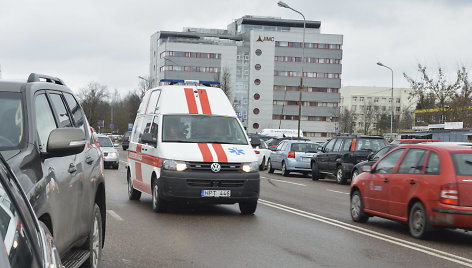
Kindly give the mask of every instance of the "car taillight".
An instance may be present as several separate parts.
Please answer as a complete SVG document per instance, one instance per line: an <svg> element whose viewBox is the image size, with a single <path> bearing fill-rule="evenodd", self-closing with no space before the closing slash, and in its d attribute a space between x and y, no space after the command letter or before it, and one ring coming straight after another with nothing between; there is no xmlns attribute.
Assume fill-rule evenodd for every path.
<svg viewBox="0 0 472 268"><path fill-rule="evenodd" d="M454 205L458 205L459 203L459 195L458 188L457 184L449 184L441 186L440 202L445 204Z"/></svg>
<svg viewBox="0 0 472 268"><path fill-rule="evenodd" d="M123 138L123 141L128 141L128 139L127 138Z"/></svg>
<svg viewBox="0 0 472 268"><path fill-rule="evenodd" d="M295 152L293 151L289 151L288 156L288 158L295 158Z"/></svg>
<svg viewBox="0 0 472 268"><path fill-rule="evenodd" d="M255 154L260 154L260 151L256 150L255 151L254 150Z"/></svg>

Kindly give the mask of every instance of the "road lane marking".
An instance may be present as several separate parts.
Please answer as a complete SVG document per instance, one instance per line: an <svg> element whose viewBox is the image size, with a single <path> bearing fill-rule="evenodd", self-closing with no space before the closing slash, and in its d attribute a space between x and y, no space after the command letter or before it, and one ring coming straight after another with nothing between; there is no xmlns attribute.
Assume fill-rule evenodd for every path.
<svg viewBox="0 0 472 268"><path fill-rule="evenodd" d="M297 215L341 228L350 231L374 238L417 251L462 265L469 267L472 267L472 259L466 258L425 246L377 232L333 219L293 208L284 205L261 199L258 199L260 203L271 207Z"/></svg>
<svg viewBox="0 0 472 268"><path fill-rule="evenodd" d="M306 187L306 185L298 183L286 181L272 178L269 178L267 177L262 176L260 177L268 180L272 180L285 183L292 184L300 186Z"/></svg>
<svg viewBox="0 0 472 268"><path fill-rule="evenodd" d="M107 213L115 219L119 221L123 221L123 219L116 213L112 210L106 210Z"/></svg>
<svg viewBox="0 0 472 268"><path fill-rule="evenodd" d="M345 192L338 191L329 189L325 189L328 191L337 193L349 195L349 193Z"/></svg>

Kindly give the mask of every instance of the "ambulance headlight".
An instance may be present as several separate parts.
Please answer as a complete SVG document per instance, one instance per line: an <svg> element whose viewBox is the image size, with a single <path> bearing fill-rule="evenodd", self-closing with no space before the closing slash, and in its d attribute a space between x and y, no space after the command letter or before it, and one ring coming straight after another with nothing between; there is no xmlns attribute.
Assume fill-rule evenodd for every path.
<svg viewBox="0 0 472 268"><path fill-rule="evenodd" d="M162 168L166 170L181 171L183 171L187 169L188 167L186 163L185 162L172 160L167 159L162 161Z"/></svg>
<svg viewBox="0 0 472 268"><path fill-rule="evenodd" d="M243 163L242 168L241 166L242 171L247 172L254 172L258 170L259 166L258 167L258 162L256 161L257 162Z"/></svg>
<svg viewBox="0 0 472 268"><path fill-rule="evenodd" d="M117 156L117 152L111 152L107 155L111 157L116 157Z"/></svg>

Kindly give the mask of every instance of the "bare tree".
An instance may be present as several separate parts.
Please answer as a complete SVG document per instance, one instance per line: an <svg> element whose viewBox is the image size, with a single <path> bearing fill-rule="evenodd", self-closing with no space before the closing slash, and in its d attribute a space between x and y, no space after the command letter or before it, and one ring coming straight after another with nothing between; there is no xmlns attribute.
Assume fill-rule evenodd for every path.
<svg viewBox="0 0 472 268"><path fill-rule="evenodd" d="M340 114L339 120L340 124L340 132L342 133L346 133L350 134L354 133L355 127L356 114L351 111L347 108L345 108Z"/></svg>
<svg viewBox="0 0 472 268"><path fill-rule="evenodd" d="M107 100L109 95L108 91L107 86L102 85L97 82L90 82L86 87L81 89L78 96L81 104L85 112L90 124L97 129L97 121L105 118L104 113L109 110L103 107L108 105ZM103 118L99 118L100 115Z"/></svg>
<svg viewBox="0 0 472 268"><path fill-rule="evenodd" d="M228 67L224 67L221 72L220 75L217 80L220 82L220 87L226 95L227 95L228 99L232 100L232 96L231 77L231 73L229 68Z"/></svg>
<svg viewBox="0 0 472 268"><path fill-rule="evenodd" d="M365 134L369 134L369 132L374 120L374 110L370 103L367 105L361 106L362 108L360 118L363 123L363 127L362 132Z"/></svg>
<svg viewBox="0 0 472 268"><path fill-rule="evenodd" d="M428 109L435 108L439 108L440 112L442 116L442 120L445 120L447 112L446 108L448 108L452 97L456 93L459 88L460 82L459 75L455 82L450 83L446 80L445 75L442 68L438 68L438 73L436 78L431 77L427 72L425 67L418 63L418 72L420 72L421 76L420 80L415 80L404 73L403 74L405 78L410 84L412 88L411 95L419 98L420 102L424 102L433 100L436 107L423 107Z"/></svg>

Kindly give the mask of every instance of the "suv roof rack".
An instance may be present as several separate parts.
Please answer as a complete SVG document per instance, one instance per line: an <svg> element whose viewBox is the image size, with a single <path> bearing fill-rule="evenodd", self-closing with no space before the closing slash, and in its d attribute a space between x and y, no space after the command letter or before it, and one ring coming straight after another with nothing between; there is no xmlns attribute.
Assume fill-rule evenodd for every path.
<svg viewBox="0 0 472 268"><path fill-rule="evenodd" d="M65 86L65 83L59 78L41 74L33 73L31 73L28 78L27 82L29 83L34 82L45 82L52 83Z"/></svg>

